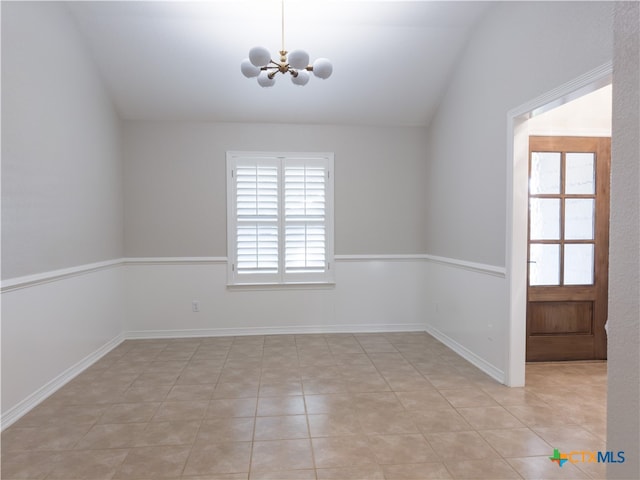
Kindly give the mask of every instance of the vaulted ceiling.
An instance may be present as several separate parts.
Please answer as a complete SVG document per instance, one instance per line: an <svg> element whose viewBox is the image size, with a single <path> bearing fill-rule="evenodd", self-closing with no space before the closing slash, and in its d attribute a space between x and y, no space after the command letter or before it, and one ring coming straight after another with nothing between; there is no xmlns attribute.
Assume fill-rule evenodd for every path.
<svg viewBox="0 0 640 480"><path fill-rule="evenodd" d="M312 59L325 56L333 62L333 74L327 81L312 77L305 87L294 86L288 77L278 73L275 87L264 88L241 74L239 65L253 45L269 48L274 60L281 47L281 0L219 0L215 1L136 1L94 1L68 2L68 8L76 20L121 117L127 119L195 120L227 122L255 122L393 125L426 125L432 116L475 24L489 7L486 2L425 1L285 0L285 46L288 51L300 48L307 51Z"/></svg>

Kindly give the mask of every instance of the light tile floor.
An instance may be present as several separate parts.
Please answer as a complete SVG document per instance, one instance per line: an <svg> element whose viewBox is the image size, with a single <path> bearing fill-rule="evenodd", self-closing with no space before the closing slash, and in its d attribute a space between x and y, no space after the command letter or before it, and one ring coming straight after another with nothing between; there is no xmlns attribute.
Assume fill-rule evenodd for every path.
<svg viewBox="0 0 640 480"><path fill-rule="evenodd" d="M606 363L528 364L526 388L508 388L499 384L425 333L287 335L126 341L2 433L2 479L53 479L76 480L121 479L259 480L355 479L506 479L605 478L602 464L565 463L562 468L548 459L554 450L606 450Z"/></svg>

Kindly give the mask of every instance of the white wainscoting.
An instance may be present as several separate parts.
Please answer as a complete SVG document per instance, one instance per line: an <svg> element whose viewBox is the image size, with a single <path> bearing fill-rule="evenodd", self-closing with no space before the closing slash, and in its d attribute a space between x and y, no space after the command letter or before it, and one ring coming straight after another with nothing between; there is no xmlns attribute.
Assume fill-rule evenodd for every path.
<svg viewBox="0 0 640 480"><path fill-rule="evenodd" d="M426 331L499 382L504 383L508 356L507 331L507 306L505 268L427 255L425 293L428 297L426 315Z"/></svg>
<svg viewBox="0 0 640 480"><path fill-rule="evenodd" d="M423 305L424 291L424 259L420 256L393 255L389 256L338 256L334 264L336 284L324 286L274 287L226 287L226 258L128 259L126 273L126 312L127 338L294 333L404 331L424 331ZM192 312L192 301L199 301L200 312Z"/></svg>
<svg viewBox="0 0 640 480"><path fill-rule="evenodd" d="M1 422L4 429L120 343L123 339L123 289L124 276L123 263L121 259L8 280L2 283L2 411Z"/></svg>
<svg viewBox="0 0 640 480"><path fill-rule="evenodd" d="M226 284L226 257L130 258L109 261L4 281L2 285L2 428L6 428L125 339L297 333L427 331L472 363L503 383L506 360L506 305L504 268L426 255L340 255L335 260L335 284L324 286L229 288ZM192 301L199 301L199 312L192 312Z"/></svg>
<svg viewBox="0 0 640 480"><path fill-rule="evenodd" d="M301 333L412 331L427 331L457 353L500 382L504 382L507 353L507 316L505 268L428 255L338 255L335 262L335 285L325 286L227 288L226 283L226 258L128 259L126 294L126 338L142 338ZM200 312L192 312L192 301L199 301Z"/></svg>

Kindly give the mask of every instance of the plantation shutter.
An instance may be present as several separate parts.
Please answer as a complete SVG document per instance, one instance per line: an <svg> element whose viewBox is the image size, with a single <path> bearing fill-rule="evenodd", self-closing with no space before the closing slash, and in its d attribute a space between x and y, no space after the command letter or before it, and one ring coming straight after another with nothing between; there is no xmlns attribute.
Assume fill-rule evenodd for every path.
<svg viewBox="0 0 640 480"><path fill-rule="evenodd" d="M228 242L229 248L229 284L267 284L326 283L331 281L330 266L332 255L332 184L330 174L333 157L328 155L297 154L263 155L229 151L227 163L229 174Z"/></svg>
<svg viewBox="0 0 640 480"><path fill-rule="evenodd" d="M257 275L264 278L267 274L273 277L279 273L279 226L278 222L279 198L279 167L278 162L271 159L246 159L238 162L234 172L235 180L236 220L236 261L235 270L238 275Z"/></svg>
<svg viewBox="0 0 640 480"><path fill-rule="evenodd" d="M326 195L327 169L325 163L321 160L299 160L293 159L286 162L284 169L285 249L285 274L322 273L326 268Z"/></svg>

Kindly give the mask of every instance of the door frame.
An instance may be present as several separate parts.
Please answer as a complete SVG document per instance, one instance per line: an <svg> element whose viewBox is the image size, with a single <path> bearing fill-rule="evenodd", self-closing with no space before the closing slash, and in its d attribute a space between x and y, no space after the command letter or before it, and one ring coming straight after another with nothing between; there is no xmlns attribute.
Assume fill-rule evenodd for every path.
<svg viewBox="0 0 640 480"><path fill-rule="evenodd" d="M526 276L528 208L528 158L529 154L528 141L529 134L528 119L553 109L612 83L612 62L608 62L589 72L507 112L507 169L506 256L505 260L506 272L506 282L507 334L505 384L514 387L525 386L527 280Z"/></svg>

